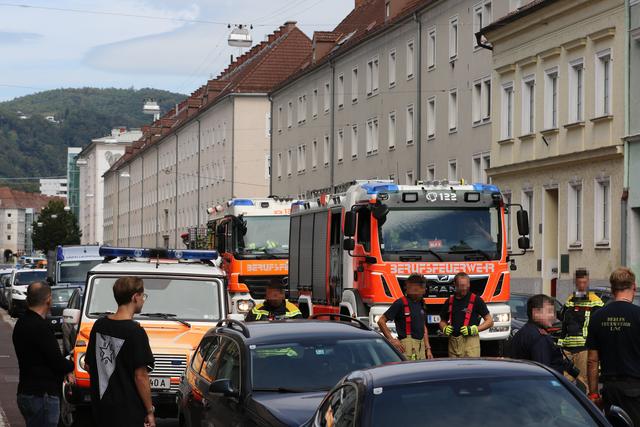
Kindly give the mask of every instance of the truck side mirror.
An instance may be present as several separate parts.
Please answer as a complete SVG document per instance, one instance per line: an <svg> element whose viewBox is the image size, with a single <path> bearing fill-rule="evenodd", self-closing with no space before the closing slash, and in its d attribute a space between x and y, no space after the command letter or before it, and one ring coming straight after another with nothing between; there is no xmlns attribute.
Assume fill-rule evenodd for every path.
<svg viewBox="0 0 640 427"><path fill-rule="evenodd" d="M356 225L356 213L351 211L349 211L345 213L344 224L344 236L348 237L352 237L355 235Z"/></svg>
<svg viewBox="0 0 640 427"><path fill-rule="evenodd" d="M621 408L617 406L612 405L606 413L606 417L613 427L629 427L633 425L633 422L628 414Z"/></svg>
<svg viewBox="0 0 640 427"><path fill-rule="evenodd" d="M522 236L526 236L530 234L529 225L529 221L528 212L522 209L517 212L517 221L518 233Z"/></svg>
<svg viewBox="0 0 640 427"><path fill-rule="evenodd" d="M355 243L354 239L350 238L345 238L343 242L343 250L348 251L353 251L355 248Z"/></svg>
<svg viewBox="0 0 640 427"><path fill-rule="evenodd" d="M375 206L372 210L372 214L375 219L380 223L384 223L389 212L389 209L387 205L383 204L380 204Z"/></svg>
<svg viewBox="0 0 640 427"><path fill-rule="evenodd" d="M524 250L530 249L530 242L529 238L525 236L521 236L518 240L518 245L519 249Z"/></svg>

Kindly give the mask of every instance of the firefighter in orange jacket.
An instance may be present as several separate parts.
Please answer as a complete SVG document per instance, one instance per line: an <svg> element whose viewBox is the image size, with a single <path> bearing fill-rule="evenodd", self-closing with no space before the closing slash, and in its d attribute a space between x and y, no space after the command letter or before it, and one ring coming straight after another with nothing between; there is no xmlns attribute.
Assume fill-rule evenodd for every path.
<svg viewBox="0 0 640 427"><path fill-rule="evenodd" d="M423 276L418 274L413 274L406 281L406 295L396 300L391 306L381 317L377 323L384 336L401 352L410 360L429 359L433 358L429 341L423 298L425 294L426 282ZM398 338L393 337L387 325L387 321L394 321Z"/></svg>

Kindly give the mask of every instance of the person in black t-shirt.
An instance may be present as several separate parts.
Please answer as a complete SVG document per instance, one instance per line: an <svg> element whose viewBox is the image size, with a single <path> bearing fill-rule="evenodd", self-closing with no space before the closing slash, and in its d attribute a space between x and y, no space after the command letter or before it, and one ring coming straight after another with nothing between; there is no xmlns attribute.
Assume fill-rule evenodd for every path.
<svg viewBox="0 0 640 427"><path fill-rule="evenodd" d="M384 336L401 352L410 360L432 359L433 357L429 341L423 300L425 292L426 282L423 276L418 274L412 274L406 281L406 297L398 298L380 318L377 323ZM393 337L387 325L390 320L394 321L398 338Z"/></svg>
<svg viewBox="0 0 640 427"><path fill-rule="evenodd" d="M617 405L627 412L636 426L640 426L640 307L633 304L637 287L634 273L629 268L619 268L610 275L611 290L615 300L606 305L593 315L589 324L586 346L588 350L588 368L589 398L597 404L607 409L612 405ZM600 397L597 385L602 382L602 397Z"/></svg>
<svg viewBox="0 0 640 427"><path fill-rule="evenodd" d="M19 409L25 420L27 426L54 427L58 425L60 414L60 394L64 376L70 382L75 382L72 371L74 367L72 362L63 357L53 331L45 318L50 309L51 303L51 290L49 285L41 282L33 282L27 289L27 303L28 307L25 313L17 322L14 328L12 338L19 366L19 380L17 392L17 401Z"/></svg>
<svg viewBox="0 0 640 427"><path fill-rule="evenodd" d="M444 304L441 311L441 320L439 325L442 332L449 337L448 348L449 357L455 358L468 357L481 357L479 333L493 326L493 320L485 303L481 297L470 292L470 278L464 271L456 274L454 278L455 292Z"/></svg>
<svg viewBox="0 0 640 427"><path fill-rule="evenodd" d="M91 399L96 426L108 426L155 427L154 408L152 404L149 378L148 373L154 368L154 360L147 335L143 328L133 320L134 315L141 312L146 296L142 279L135 277L122 277L117 279L113 287L114 296L118 305L117 313L98 319L95 323L91 332L85 360L91 379Z"/></svg>
<svg viewBox="0 0 640 427"><path fill-rule="evenodd" d="M527 302L527 311L528 321L514 336L511 343L511 358L534 361L545 365L555 370L561 374L564 372L564 363L562 351L555 343L552 337L546 332L553 324L556 318L554 299L544 294L538 294L529 298Z"/></svg>

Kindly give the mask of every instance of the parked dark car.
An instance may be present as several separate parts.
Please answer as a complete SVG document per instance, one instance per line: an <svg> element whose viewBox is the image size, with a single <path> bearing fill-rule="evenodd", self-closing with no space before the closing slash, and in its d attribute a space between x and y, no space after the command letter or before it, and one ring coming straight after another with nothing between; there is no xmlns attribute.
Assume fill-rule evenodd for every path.
<svg viewBox="0 0 640 427"><path fill-rule="evenodd" d="M8 302L6 294L6 287L8 282L10 281L13 270L11 269L4 269L0 271L0 307L6 309L8 308Z"/></svg>
<svg viewBox="0 0 640 427"><path fill-rule="evenodd" d="M63 321L61 325L63 354L66 355L72 352L76 340L78 325L76 324L66 323ZM65 309L72 309L81 310L83 301L84 287L75 287Z"/></svg>
<svg viewBox="0 0 640 427"><path fill-rule="evenodd" d="M292 320L243 323L226 319L205 335L196 351L180 385L178 397L180 424L191 427L206 425L225 426L299 426L311 416L326 393L336 382L349 372L382 364L402 361L403 357L388 341L359 321L347 322L315 320Z"/></svg>
<svg viewBox="0 0 640 427"><path fill-rule="evenodd" d="M561 375L541 365L529 362L490 359L436 359L436 360L387 365L353 372L340 381L325 398L312 417L304 426L381 427L395 426L410 427L449 427L453 426L482 427L489 425L508 427L513 426L582 427L611 425L599 410L576 388ZM609 416L614 426L627 424L622 422L623 412L615 407Z"/></svg>
<svg viewBox="0 0 640 427"><path fill-rule="evenodd" d="M71 297L75 290L79 288L79 286L51 286L52 298L52 303L50 312L47 316L47 320L56 334L62 334L62 326L63 322L62 311L66 308Z"/></svg>

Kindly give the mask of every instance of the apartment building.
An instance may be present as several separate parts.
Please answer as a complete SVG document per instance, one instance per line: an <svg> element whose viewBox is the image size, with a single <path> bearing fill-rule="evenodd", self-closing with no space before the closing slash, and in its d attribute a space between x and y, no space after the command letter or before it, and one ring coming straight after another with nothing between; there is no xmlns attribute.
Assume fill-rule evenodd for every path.
<svg viewBox="0 0 640 427"><path fill-rule="evenodd" d="M39 192L44 195L54 197L67 197L67 178L44 178L39 180Z"/></svg>
<svg viewBox="0 0 640 427"><path fill-rule="evenodd" d="M125 148L142 137L142 132L139 128L129 130L123 127L112 128L110 135L92 140L77 156L76 164L79 169L79 201L80 215L78 219L80 229L82 233L81 244L103 244L104 183L103 174L125 153Z"/></svg>
<svg viewBox="0 0 640 427"><path fill-rule="evenodd" d="M529 212L531 248L518 263L519 268L512 276L512 288L531 292L538 291L565 296L571 287L573 270L583 267L590 269L592 283L606 284L611 271L621 263L621 201L623 197L623 163L625 55L625 9L623 0L537 0L480 30L493 50L492 126L493 130L489 176L502 190L509 202L522 204ZM510 230L510 240L515 237L515 230Z"/></svg>
<svg viewBox="0 0 640 427"><path fill-rule="evenodd" d="M19 191L6 187L0 187L0 253L4 253L7 249L13 253L19 255L25 254L30 255L33 251L32 235L33 231L33 224L37 219L39 212L47 205L49 201L56 198L36 193L31 193Z"/></svg>
<svg viewBox="0 0 640 427"><path fill-rule="evenodd" d="M150 126L143 127L143 137L126 149L124 154L104 175L104 243L126 246L162 246L181 247L180 235L187 232L190 227L205 227L208 217L207 208L223 203L233 197L265 197L269 195L269 152L271 108L268 93L274 86L301 67L311 47L311 40L295 26L295 22L287 22L265 40L231 63L228 68Z"/></svg>
<svg viewBox="0 0 640 427"><path fill-rule="evenodd" d="M481 182L488 180L485 170L490 167L492 104L491 52L478 46L474 33L495 19L520 6L519 2L480 0L356 0L353 11L332 31L314 32L312 50L305 68L288 79L272 92L273 128L271 153L273 168L271 184L273 194L302 197L343 188L355 179L375 178L392 179L402 184L423 180L446 179Z"/></svg>

